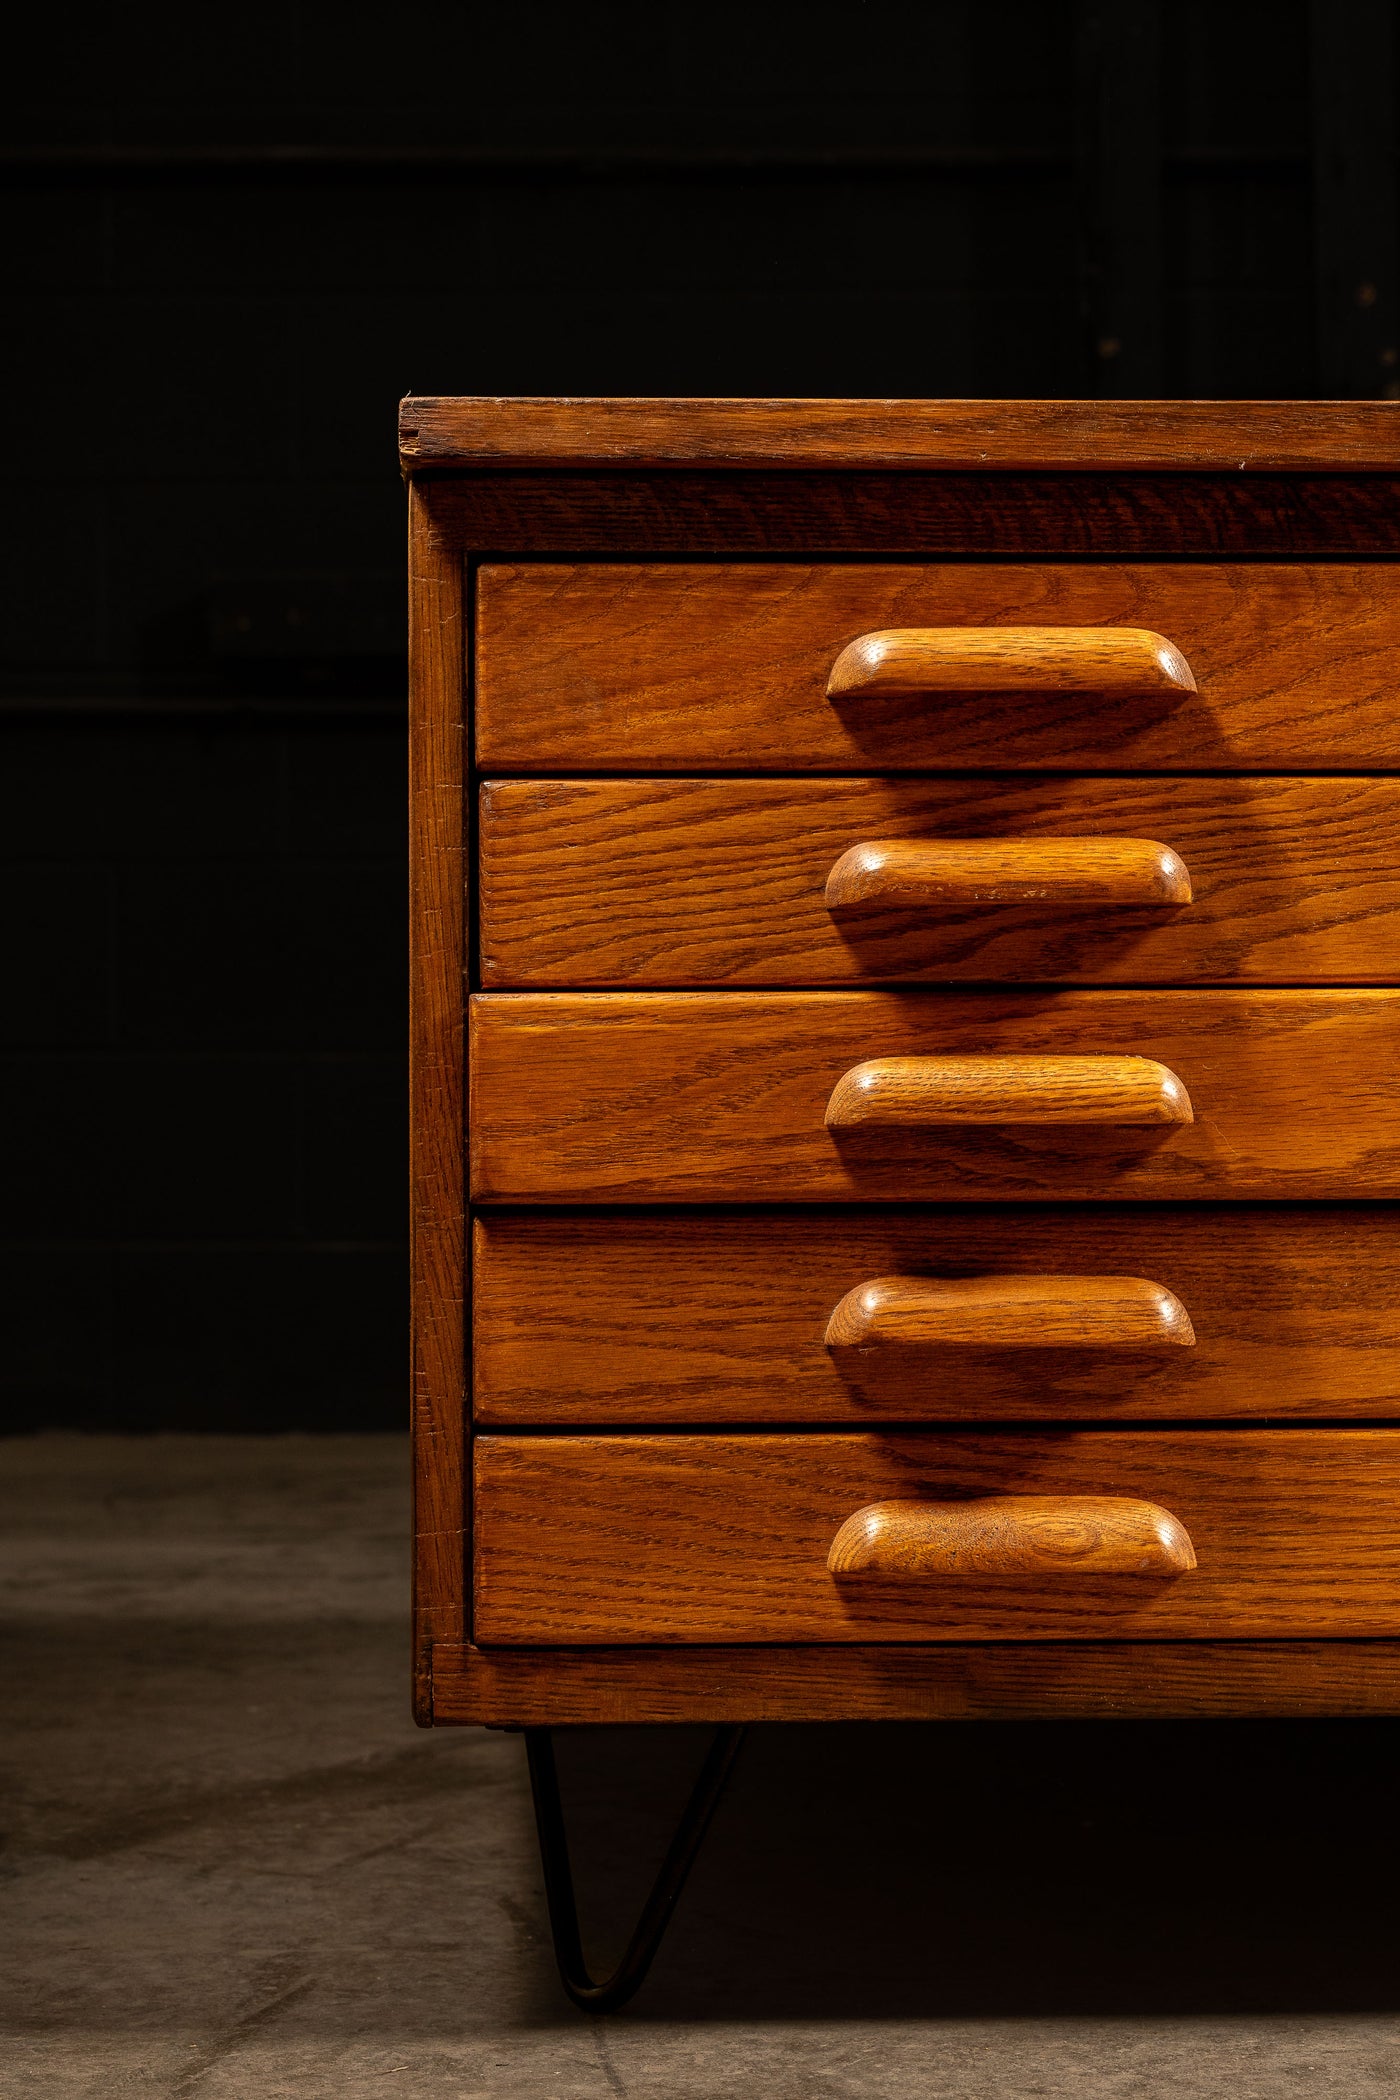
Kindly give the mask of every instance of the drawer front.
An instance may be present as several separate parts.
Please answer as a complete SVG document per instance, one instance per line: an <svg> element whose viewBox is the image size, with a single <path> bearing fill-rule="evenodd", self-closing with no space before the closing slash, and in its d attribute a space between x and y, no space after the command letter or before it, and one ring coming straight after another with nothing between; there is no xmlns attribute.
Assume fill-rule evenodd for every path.
<svg viewBox="0 0 1400 2100"><path fill-rule="evenodd" d="M957 1434L949 1433L478 1438L475 1447L474 1638L484 1644L1206 1638L1400 1635L1400 1429ZM1047 1574L957 1572L925 1564L832 1574L827 1557L848 1519L875 1504L914 1505L914 1518L976 1522L981 1498L1144 1502L1188 1536L1197 1565L1179 1573L1180 1553L1132 1574L1066 1559Z"/></svg>
<svg viewBox="0 0 1400 2100"><path fill-rule="evenodd" d="M482 1212L475 1218L473 1276L474 1417L480 1426L647 1425L1098 1419L1387 1416L1400 1414L1400 1210L1386 1204L1277 1208L1160 1206L1124 1207L589 1214ZM883 1317L898 1293L859 1294L885 1278L977 1284L992 1299L934 1301L931 1316ZM1083 1290L1082 1279L1145 1279L1183 1306L1194 1342L1168 1320L1141 1317L1141 1292L1106 1301ZM833 1314L855 1294L859 1316L826 1345ZM1045 1284L1046 1301L1027 1310L1016 1290L1028 1278ZM1054 1340L1028 1341L1025 1320L1043 1317Z"/></svg>
<svg viewBox="0 0 1400 2100"><path fill-rule="evenodd" d="M1400 1195L1400 991L1097 991L1046 993L499 993L471 1000L472 1194L476 1201L912 1201L1175 1198L1336 1199ZM912 1124L899 1099L886 1106L900 1121L826 1122L848 1112L849 1076L881 1060L965 1059L1023 1089L1002 1122ZM1061 1085L1061 1058L1153 1059L1188 1092L1194 1121L1028 1123L1044 1060L1046 1092ZM1121 1113L1101 1100L1084 1114ZM1095 1066L1085 1089L1102 1085ZM1122 1114L1155 1113L1138 1103Z"/></svg>
<svg viewBox="0 0 1400 2100"><path fill-rule="evenodd" d="M820 770L826 772L952 768L1385 769L1400 765L1400 598L1390 566L1377 564L675 564L486 565L477 576L476 759L487 770ZM1196 686L1117 697L1103 691L859 694L828 700L827 681L842 650L868 632L1008 628L1129 628L1159 633L1185 656Z"/></svg>
<svg viewBox="0 0 1400 2100"><path fill-rule="evenodd" d="M1400 975L1400 781L1386 779L1064 778L1020 781L967 776L950 779L495 781L480 790L480 952L486 986L839 984L873 980L1391 982ZM843 885L832 873L854 849L872 842L1004 844L990 871L976 859L871 860ZM1189 902L1163 901L1150 856L1114 857L1113 840L1155 841L1175 852L1189 879ZM1033 853L1016 860L1016 842L1056 841L1066 864L1050 870Z"/></svg>

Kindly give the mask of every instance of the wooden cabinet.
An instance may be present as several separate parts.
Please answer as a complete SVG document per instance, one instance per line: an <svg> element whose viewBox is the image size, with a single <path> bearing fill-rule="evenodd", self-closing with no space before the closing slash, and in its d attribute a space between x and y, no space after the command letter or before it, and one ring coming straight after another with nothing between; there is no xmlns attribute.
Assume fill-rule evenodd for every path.
<svg viewBox="0 0 1400 2100"><path fill-rule="evenodd" d="M510 1723L960 1714L1400 1711L1400 511L1394 404L652 403L408 400L401 429L411 513L416 1664L421 1719Z"/></svg>

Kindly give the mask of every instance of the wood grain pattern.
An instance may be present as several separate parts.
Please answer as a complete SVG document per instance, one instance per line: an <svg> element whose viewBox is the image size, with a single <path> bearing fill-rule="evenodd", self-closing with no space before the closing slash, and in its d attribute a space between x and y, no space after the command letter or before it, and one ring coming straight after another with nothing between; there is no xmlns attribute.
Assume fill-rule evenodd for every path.
<svg viewBox="0 0 1400 2100"><path fill-rule="evenodd" d="M981 629L966 627L897 629L861 635L843 647L828 676L826 694L832 702L931 695L1034 693L1058 696L1092 694L1107 699L1170 697L1197 691L1195 677L1179 649L1161 635L1131 627L1004 627Z"/></svg>
<svg viewBox="0 0 1400 2100"><path fill-rule="evenodd" d="M876 1434L479 1437L475 1444L474 1639L483 1645L973 1639L1391 1637L1400 1636L1400 1429L1195 1430ZM834 1580L825 1565L831 1540L849 1515L865 1503L1016 1495L1122 1497L1168 1508L1190 1535L1200 1565L1174 1583L1105 1576L1054 1584L1014 1576L922 1583Z"/></svg>
<svg viewBox="0 0 1400 2100"><path fill-rule="evenodd" d="M1163 1126L1193 1121L1190 1099L1176 1074L1149 1057L1100 1055L1088 1056L1034 1055L884 1057L865 1061L842 1074L828 1099L824 1122L834 1132L916 1129L960 1125L1019 1126Z"/></svg>
<svg viewBox="0 0 1400 2100"><path fill-rule="evenodd" d="M830 1315L823 1342L828 1350L856 1350L864 1354L890 1349L1126 1349L1194 1346L1195 1334L1188 1312L1174 1293L1149 1279L1119 1275L990 1275L956 1278L883 1275L849 1290Z"/></svg>
<svg viewBox="0 0 1400 2100"><path fill-rule="evenodd" d="M1166 1204L1141 1206L633 1212L483 1212L475 1218L475 1414L481 1425L659 1425L921 1421L1400 1416L1400 1206L1365 1204L1288 1208ZM1039 1346L826 1348L831 1311L870 1278L923 1279L930 1287L1036 1285L1056 1271L1103 1281L1132 1271L1167 1288L1190 1313L1195 1347L1063 1347L1050 1335Z"/></svg>
<svg viewBox="0 0 1400 2100"><path fill-rule="evenodd" d="M1339 467L1392 472L1400 456L1400 412L1382 401L1053 401L407 396L400 405L400 460L410 474L423 468L648 466L702 462L721 467L897 467L996 470L1154 468L1244 472Z"/></svg>
<svg viewBox="0 0 1400 2100"><path fill-rule="evenodd" d="M486 564L478 573L477 759L491 771L900 771L960 769L1384 769L1400 765L1400 602L1387 567L1352 564L675 563L661 564ZM951 695L834 703L825 694L830 666L848 642L878 628L1027 625L1144 627L1171 637L1190 663L1200 690L1110 701L1099 695Z"/></svg>
<svg viewBox="0 0 1400 2100"><path fill-rule="evenodd" d="M1353 1641L887 1645L883 1646L491 1649L442 1645L434 1652L434 1714L437 1721L505 1726L690 1722L1094 1718L1392 1716L1400 1711L1400 1641Z"/></svg>
<svg viewBox="0 0 1400 2100"><path fill-rule="evenodd" d="M411 490L409 510L410 646L410 1025L412 1346L415 1710L422 1723L432 1719L430 1671L434 1643L462 1639L465 1629L464 1573L467 1482L465 1456L465 1198L462 973L465 956L464 862L465 642L461 562L437 537L423 493Z"/></svg>
<svg viewBox="0 0 1400 2100"><path fill-rule="evenodd" d="M1034 404L526 404L524 474L480 471L454 481L413 442L422 569L442 588L415 596L414 631L461 717L460 605L454 556L499 549L507 565L532 551L612 557L592 574L611 595L600 619L579 593L576 635L561 644L539 592L533 636L528 607L517 625L535 655L505 739L563 736L559 759L506 756L498 769L944 771L1041 767L1368 770L1400 764L1393 716L1400 642L1382 571L1158 566L1164 611L1138 553L1391 553L1400 549L1394 454L1377 451L1350 480L1334 470L1357 459L1349 411ZM773 1103L790 1081L703 1023L680 1067L649 1064L633 1025L610 1077L620 1173L589 1184L604 1211L485 1211L476 1222L478 1420L484 1426L1400 1414L1400 1205L1319 1203L1313 1210L1187 1205L939 1210L851 1205L897 1162L863 1158L830 1193L844 1208L804 1208L803 1171ZM484 840L484 983L507 986L831 985L1002 977L1004 981L1385 983L1400 945L1389 937L1397 781L1012 780L542 782L492 886ZM982 1648L844 1633L834 1645L473 1650L468 1644L460 1534L469 1499L461 1474L460 1050L439 1059L460 963L461 876L445 919L427 905L435 876L414 892L428 966L427 1023L416 1022L418 1411L437 1447L419 1460L419 1713L437 1720L893 1716L896 1712L1400 1711L1400 1644L1125 1642L1121 1595L1100 1595L1112 1642L992 1639ZM872 578L876 549L921 556L919 569L888 565L903 594L855 618L838 646L861 633L944 626L1144 627L1168 635L1171 589L1201 584L1202 691L1137 697L1052 718L1022 697L939 701L861 696L816 726L819 689L837 652L803 655L805 611L783 627L754 582L740 613L719 605L709 637L665 595L613 590L622 555L811 551L770 574ZM1327 1119L1303 1132L1288 1189L1395 1194L1388 1015L1235 1006L1214 1045L1207 1017L1171 1016L1213 1084L1231 1047L1240 1058L1224 1124L1203 1113L1210 1153L1173 1163L1178 1129L1134 1161L1101 1149L1093 1164L1110 1192L1273 1193L1289 1115ZM934 809L931 843L1053 842L1078 791L1086 836L1174 851L1198 901L1134 905L1072 896L945 897L935 923L925 897L822 903L821 888L852 846L894 850L865 874L900 880L899 853L930 835L874 819L881 792ZM563 1016L580 1050L573 1098L547 1044L517 1061L512 1115L523 1152L533 1121L548 1180L577 1202L577 1177L567 1155L603 1142L594 1019ZM996 1300L999 1341L822 1346L833 1308L888 1283L891 1325L917 1324L916 1299L963 1289L962 1320ZM1075 1194L1048 1132L973 1132L973 1159L929 1161L926 1129L911 1135L937 1187L984 1198L988 1169L1010 1191ZM1300 1593L1313 1612L1347 1600L1378 1573L1388 1609L1390 1540L1371 1522L1383 1497L1362 1480L1330 1567L1314 1553ZM1113 1338L1056 1344L1055 1292L1082 1273L1109 1327L1131 1310L1166 1324L1179 1288L1202 1326L1197 1346L1137 1347ZM620 1189L655 1194L676 1163L675 1137L696 1135L714 1158L712 1187L680 1161L689 1196L802 1199L785 1212L613 1209ZM1057 576L1006 562L982 576L958 560L938 607L912 602L944 548L953 555L1072 553L1090 563ZM1086 1054L1086 1045L862 1044L868 1057ZM817 805L799 796L853 793L840 815L864 817L814 866ZM570 834L559 790L634 797L632 809L590 804L602 838ZM1298 448L1215 460L1192 447L1242 430ZM776 831L707 798L786 792ZM1339 1501L1337 1466L1303 1451L1319 1520ZM425 744L421 772L458 799L457 766ZM1157 798L1163 819L1110 821L1106 802ZM702 1591L647 1532L685 1609ZM1060 1000L1029 999L1022 1013L1054 1038ZM483 660L483 738L493 735L496 659ZM1034 1346L1005 1338L1038 1288ZM1139 1041L1087 1045L1087 1055L1166 1055ZM714 1531L727 1553L743 1502L730 1495ZM1168 1433L1107 1439L1121 1460L1130 1440L1161 1456ZM457 1245L440 1232L455 1157ZM948 1491L1034 1498L1022 1480ZM1197 1470L1228 1440L1193 1428ZM759 1128L759 1170L741 1173L744 1129ZM1022 827L1010 821L1017 795L1042 798ZM1268 1463L1233 1488L1274 1491ZM858 571L820 560L828 550L865 557ZM959 469L954 447L993 429ZM1195 816L1203 860L1175 821Z"/></svg>
<svg viewBox="0 0 1400 2100"><path fill-rule="evenodd" d="M506 558L604 553L611 558L665 554L891 555L1100 556L1111 560L1179 556L1298 558L1321 554L1394 556L1400 549L1400 482L1388 475L1124 473L982 474L920 471L761 473L732 470L475 472L432 479L435 518L460 551Z"/></svg>
<svg viewBox="0 0 1400 2100"><path fill-rule="evenodd" d="M495 781L481 787L481 969L486 986L846 984L890 980L1382 983L1400 980L1400 780L1373 778L952 778L947 779ZM878 840L883 853L955 855L950 881L1006 883L1020 853L1039 852L1040 900L1016 905L940 895L935 902L855 900L833 911L823 891L842 856ZM1191 908L1072 904L1066 896L1082 854L1107 852L1124 833L1171 848L1189 871ZM919 881L918 860L889 863L894 881Z"/></svg>
<svg viewBox="0 0 1400 2100"><path fill-rule="evenodd" d="M1227 1197L1281 1200L1400 1196L1400 994L1386 991L1094 991L1039 993L926 992L481 994L472 999L472 1188L476 1201L904 1201ZM1194 1107L1195 1122L1137 1129L1006 1126L829 1130L823 1122L830 1093L845 1072L872 1058L1096 1055L1149 1057L1179 1077Z"/></svg>
<svg viewBox="0 0 1400 2100"><path fill-rule="evenodd" d="M1010 837L992 841L865 840L846 850L827 876L822 895L828 912L857 909L934 912L960 906L1051 904L1138 908L1187 905L1193 900L1189 872L1177 852L1158 841L1109 837L1042 840Z"/></svg>
<svg viewBox="0 0 1400 2100"><path fill-rule="evenodd" d="M1177 1518L1155 1504L1118 1496L986 1496L962 1502L884 1501L871 1504L847 1517L828 1550L827 1571L838 1578L918 1583L1015 1575L1050 1583L1102 1575L1170 1578L1196 1569L1194 1545Z"/></svg>

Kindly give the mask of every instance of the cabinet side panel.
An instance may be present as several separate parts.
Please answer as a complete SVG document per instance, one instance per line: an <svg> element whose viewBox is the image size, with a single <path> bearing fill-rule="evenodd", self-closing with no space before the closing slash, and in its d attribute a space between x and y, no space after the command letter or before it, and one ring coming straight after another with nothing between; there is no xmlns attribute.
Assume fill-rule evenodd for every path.
<svg viewBox="0 0 1400 2100"><path fill-rule="evenodd" d="M413 1446L414 1454L414 1705L420 1723L432 1720L431 1663L433 1644L464 1639L465 1435L463 1069L465 646L462 558L435 533L427 492L413 485L409 495L410 645L410 1050Z"/></svg>

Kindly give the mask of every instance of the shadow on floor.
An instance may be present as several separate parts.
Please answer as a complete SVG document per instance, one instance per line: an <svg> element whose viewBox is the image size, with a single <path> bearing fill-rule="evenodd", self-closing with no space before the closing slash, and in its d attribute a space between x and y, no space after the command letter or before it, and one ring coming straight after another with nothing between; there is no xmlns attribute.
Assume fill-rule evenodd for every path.
<svg viewBox="0 0 1400 2100"><path fill-rule="evenodd" d="M1394 1780L1400 1728L1393 1722L927 1724L754 1728L650 1980L628 2016L648 2019L1326 2012L1400 2008L1400 1927L1393 1902L1399 1811ZM558 1748L587 1942L597 1967L622 1935L706 1741L704 1730L606 1730L563 1733Z"/></svg>

